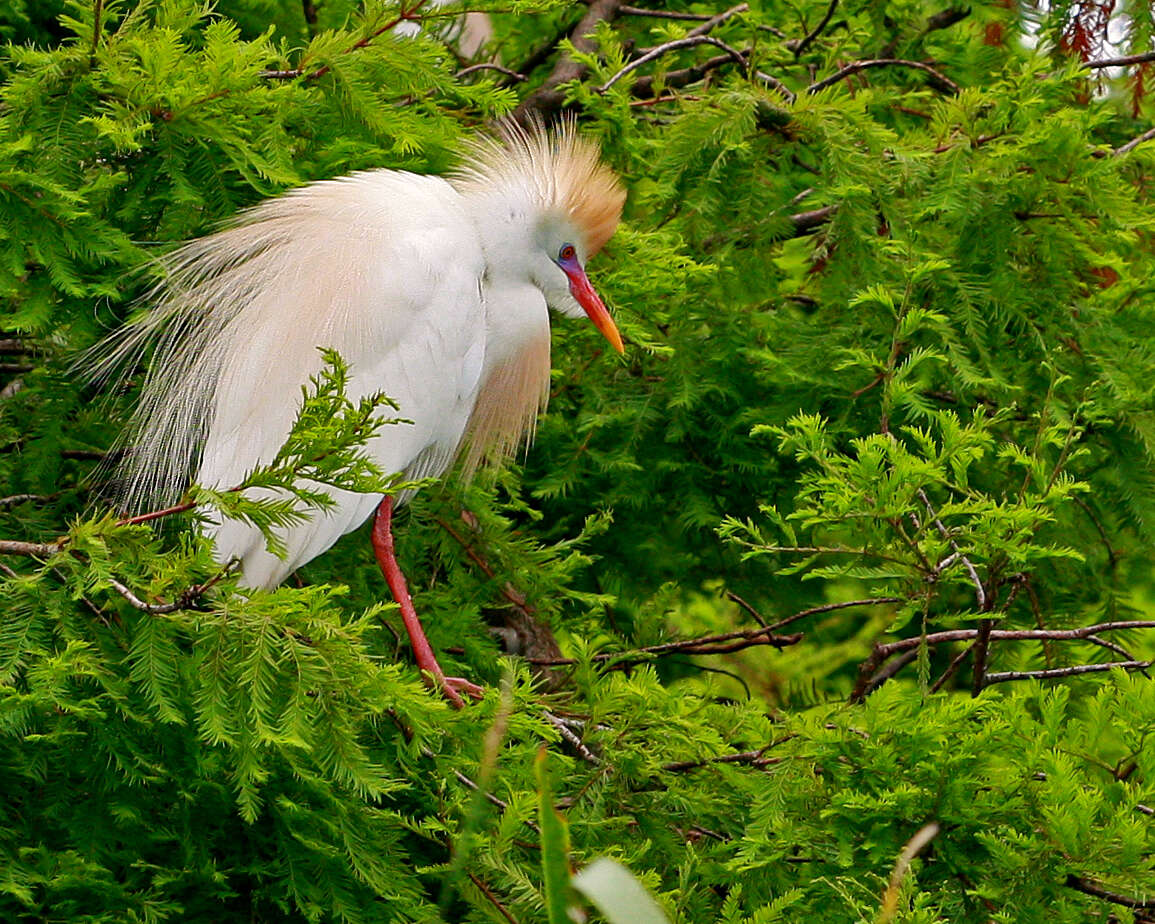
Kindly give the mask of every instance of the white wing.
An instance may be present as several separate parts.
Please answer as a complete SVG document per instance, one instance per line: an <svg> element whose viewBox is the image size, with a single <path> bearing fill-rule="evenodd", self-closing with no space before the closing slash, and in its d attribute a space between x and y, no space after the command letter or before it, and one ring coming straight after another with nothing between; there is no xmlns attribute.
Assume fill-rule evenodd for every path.
<svg viewBox="0 0 1155 924"><path fill-rule="evenodd" d="M161 291L159 309L127 343L159 335L159 349L142 400L133 452L126 466L129 499L136 503L166 503L181 489L199 448L196 481L213 487L231 488L253 467L271 460L289 432L300 404L301 386L322 367L318 346L336 348L350 366L349 393L353 400L381 389L400 404L400 414L416 424L385 427L368 448L385 469L415 476L439 474L453 461L476 398L485 346L485 321L480 286L485 264L476 232L461 208L460 195L441 179L388 171L375 171L304 187L248 211L236 227L186 245L169 258L170 280ZM333 491L338 508L282 535L290 552L285 562L266 553L259 531L229 520L211 527L220 560L240 557L246 584L271 587L365 519L379 499Z"/></svg>

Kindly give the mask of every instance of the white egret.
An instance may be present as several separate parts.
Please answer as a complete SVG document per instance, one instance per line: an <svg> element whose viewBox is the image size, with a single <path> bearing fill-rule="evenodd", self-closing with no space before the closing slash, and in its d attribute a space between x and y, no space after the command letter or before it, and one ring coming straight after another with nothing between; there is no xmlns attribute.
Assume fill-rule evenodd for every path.
<svg viewBox="0 0 1155 924"><path fill-rule="evenodd" d="M378 169L305 186L250 209L225 230L186 244L165 259L166 279L154 294L157 305L113 347L113 361L130 357L152 341L158 346L128 438L133 448L120 467L127 504L140 509L174 503L192 475L198 483L225 490L238 484L249 471L272 460L288 435L301 402L301 387L322 368L319 347L336 349L348 364L351 400L383 390L413 424L385 427L366 447L383 469L413 479L442 475L460 457L466 473L527 443L547 396L550 367L549 308L568 317L588 316L619 353L623 349L619 332L584 271L586 260L604 245L617 225L626 194L596 148L569 122L551 131L504 125L499 137L472 141L461 167L445 178ZM377 508L373 545L407 628L419 666L459 705L458 691L477 692L466 680L445 677L421 628L392 550L391 513L407 496L368 496L326 488L337 504L305 523L278 530L288 554L272 555L258 529L215 513L206 529L220 562L239 560L243 586L269 589L365 521Z"/></svg>

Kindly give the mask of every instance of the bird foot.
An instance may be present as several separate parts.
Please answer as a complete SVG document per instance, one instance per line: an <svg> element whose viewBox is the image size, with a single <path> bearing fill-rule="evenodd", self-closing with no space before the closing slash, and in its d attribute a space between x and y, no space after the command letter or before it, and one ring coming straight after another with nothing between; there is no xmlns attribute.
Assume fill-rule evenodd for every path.
<svg viewBox="0 0 1155 924"><path fill-rule="evenodd" d="M439 687L446 698L457 709L463 708L465 704L462 694L475 701L484 698L484 688L462 677L451 677L442 675L438 677L431 677L432 682Z"/></svg>

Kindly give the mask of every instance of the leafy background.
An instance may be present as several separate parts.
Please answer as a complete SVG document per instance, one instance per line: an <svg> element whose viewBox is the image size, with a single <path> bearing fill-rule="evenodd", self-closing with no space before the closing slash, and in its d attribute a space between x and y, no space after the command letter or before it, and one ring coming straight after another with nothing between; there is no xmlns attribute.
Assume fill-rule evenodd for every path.
<svg viewBox="0 0 1155 924"><path fill-rule="evenodd" d="M459 8L418 3L118 2L0 5L0 293L4 307L0 389L0 918L33 921L556 921L547 832L567 831L573 868L605 856L623 861L675 921L1129 921L1154 919L1151 618L1155 356L1152 351L1152 11L1146 4L861 2L670 3L647 10L613 1L484 3L494 35L472 58L454 32ZM147 522L123 522L100 499L101 468L134 400L136 380L100 389L73 372L75 356L139 310L153 256L296 184L371 167L443 172L462 139L501 116L554 115L572 110L630 188L624 225L591 269L629 344L619 361L587 325L555 324L553 391L532 451L501 471L427 488L400 519L399 554L446 666L487 684L485 700L457 712L422 687L361 530L274 593L238 598L193 533L196 508ZM339 442L353 408L318 382L309 438ZM352 444L330 464L361 478Z"/></svg>

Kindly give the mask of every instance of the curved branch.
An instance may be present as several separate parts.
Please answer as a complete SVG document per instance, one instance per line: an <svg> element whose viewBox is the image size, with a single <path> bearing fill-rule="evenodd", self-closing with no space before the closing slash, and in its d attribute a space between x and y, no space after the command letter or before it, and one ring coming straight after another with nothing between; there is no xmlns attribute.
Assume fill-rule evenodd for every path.
<svg viewBox="0 0 1155 924"><path fill-rule="evenodd" d="M807 89L808 93L813 94L855 74L867 69L894 66L911 68L925 72L944 89L953 94L960 93L960 87L935 68L922 62L895 58L881 58L854 62L844 67L834 74L810 85Z"/></svg>
<svg viewBox="0 0 1155 924"><path fill-rule="evenodd" d="M655 47L627 64L597 90L604 93L623 77L640 67L671 51L703 44L709 44L726 51L729 57L745 69L746 63L743 53L713 37L705 35L693 35L671 41Z"/></svg>

